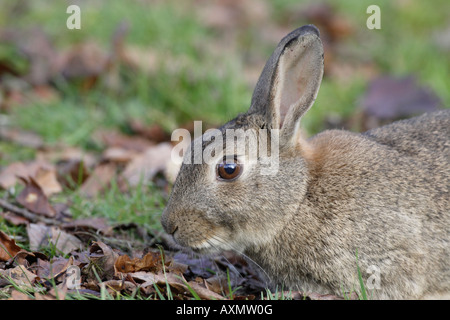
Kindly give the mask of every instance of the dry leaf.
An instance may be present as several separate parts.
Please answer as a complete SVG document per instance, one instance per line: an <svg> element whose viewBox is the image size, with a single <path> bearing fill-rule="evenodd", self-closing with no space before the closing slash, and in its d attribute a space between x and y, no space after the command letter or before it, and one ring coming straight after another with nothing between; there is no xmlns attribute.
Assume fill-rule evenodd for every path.
<svg viewBox="0 0 450 320"><path fill-rule="evenodd" d="M25 177L29 175L29 170L27 166L22 162L14 162L9 165L1 171L0 176L0 187L4 189L7 189L14 186L17 182L18 179L17 176L21 176Z"/></svg>
<svg viewBox="0 0 450 320"><path fill-rule="evenodd" d="M47 198L39 184L31 177L27 178L29 179L20 178L25 182L26 186L22 191L16 198L17 202L19 203L27 209L32 212L52 218L56 216L56 212L54 208L50 204Z"/></svg>
<svg viewBox="0 0 450 320"><path fill-rule="evenodd" d="M69 162L75 161L82 162L86 168L91 168L97 163L97 159L93 154L79 148L74 147L70 147L62 145L57 145L56 147L48 148L38 151L37 155L36 157L38 161L47 163L49 162L53 163L56 162L60 163Z"/></svg>
<svg viewBox="0 0 450 320"><path fill-rule="evenodd" d="M14 186L18 182L20 177L25 178L33 178L35 181L47 196L62 191L61 187L56 179L56 171L54 166L45 161L38 160L26 164L22 162L14 162L2 170L0 174L0 187L6 189Z"/></svg>
<svg viewBox="0 0 450 320"><path fill-rule="evenodd" d="M57 179L57 176L55 168L53 167L50 169L42 167L40 167L37 171L34 178L37 183L42 189L44 193L47 197L51 196L53 194L58 193L62 191L62 188Z"/></svg>
<svg viewBox="0 0 450 320"><path fill-rule="evenodd" d="M11 293L11 297L7 300L25 300L23 301L29 300L33 300L30 296L24 293L17 290L12 290Z"/></svg>
<svg viewBox="0 0 450 320"><path fill-rule="evenodd" d="M79 249L83 247L83 243L76 237L63 231L58 228L54 226L47 226L39 224L30 223L27 228L27 231L30 243L30 249L33 251L38 250L40 247L49 245L49 242L53 244L57 249L65 254L70 253L71 251Z"/></svg>
<svg viewBox="0 0 450 320"><path fill-rule="evenodd" d="M22 266L17 266L17 267L9 269L4 270L0 269L0 278L2 277L6 277L6 279L10 279L20 288L28 288L33 285L37 276Z"/></svg>
<svg viewBox="0 0 450 320"><path fill-rule="evenodd" d="M165 171L168 164L171 160L172 145L169 143L161 143L153 147L149 148L143 153L133 159L126 167L121 176L125 179L130 186L137 186L141 181L144 183L151 180L159 171Z"/></svg>
<svg viewBox="0 0 450 320"><path fill-rule="evenodd" d="M35 263L37 263L38 259L45 261L49 258L42 253L38 252L29 252L25 250L21 250L15 255L13 259L7 262L9 263L13 263L10 261L14 261L15 264L23 266L27 268L34 264Z"/></svg>
<svg viewBox="0 0 450 320"><path fill-rule="evenodd" d="M89 257L90 263L88 267L88 279L92 279L96 280L97 276L95 274L92 270L94 267L96 272L101 279L112 279L114 272L114 264L117 259L119 255L110 247L104 243L100 241L95 241L89 249Z"/></svg>
<svg viewBox="0 0 450 320"><path fill-rule="evenodd" d="M108 290L110 294L113 294L117 292L123 291L123 290L131 293L135 290L137 286L133 282L120 280L109 280L104 282L100 283L100 286L104 286Z"/></svg>
<svg viewBox="0 0 450 320"><path fill-rule="evenodd" d="M84 183L88 179L89 175L86 167L83 161L77 159L73 159L75 160L63 161L58 164L58 181L65 186L73 188Z"/></svg>
<svg viewBox="0 0 450 320"><path fill-rule="evenodd" d="M138 154L136 151L128 150L123 148L117 147L110 147L103 152L102 157L103 160L108 161L119 163L125 163L125 164L131 161Z"/></svg>
<svg viewBox="0 0 450 320"><path fill-rule="evenodd" d="M97 166L86 181L83 184L80 188L80 194L86 197L95 197L109 185L116 174L116 165L113 163L104 163Z"/></svg>
<svg viewBox="0 0 450 320"><path fill-rule="evenodd" d="M160 253L152 252L148 252L144 257L140 258L135 258L131 259L128 255L119 256L114 265L115 270L116 274L120 272L121 273L131 273L141 271L150 271L157 272L162 269L162 261Z"/></svg>
<svg viewBox="0 0 450 320"><path fill-rule="evenodd" d="M208 289L201 286L194 282L190 282L188 283L181 277L172 273L164 273L160 271L159 273L146 272L140 271L141 272L130 273L129 275L140 284L141 287L144 288L156 284L161 287L165 287L167 283L172 289L181 294L186 295L191 295L190 292L189 287L195 291L201 299L212 300L224 300L224 297Z"/></svg>
<svg viewBox="0 0 450 320"><path fill-rule="evenodd" d="M75 232L78 230L92 230L97 233L101 233L103 235L112 235L112 227L108 225L107 220L101 217L96 217L98 218L93 218L77 219L73 221L65 223L61 226L65 229Z"/></svg>
<svg viewBox="0 0 450 320"><path fill-rule="evenodd" d="M362 126L363 130L367 130L399 119L406 118L427 112L437 111L440 108L441 102L438 96L429 88L420 85L413 76L397 78L386 76L381 76L372 81L363 97L361 103L365 117Z"/></svg>
<svg viewBox="0 0 450 320"><path fill-rule="evenodd" d="M17 215L11 212L7 211L8 212L0 212L0 215L6 220L10 223L17 226L18 225L24 225L28 224L29 220L19 215Z"/></svg>
<svg viewBox="0 0 450 320"><path fill-rule="evenodd" d="M35 133L21 130L16 128L7 128L3 127L0 131L0 140L4 140L12 142L19 145L31 148L37 149L43 146L43 142L42 138Z"/></svg>
<svg viewBox="0 0 450 320"><path fill-rule="evenodd" d="M0 261L7 261L13 257L20 251L22 250L15 242L15 241L2 231L0 229Z"/></svg>
<svg viewBox="0 0 450 320"><path fill-rule="evenodd" d="M93 139L108 147L113 147L136 151L138 152L142 152L155 144L151 141L140 136L132 136L126 135L118 131L114 130L100 130L95 133Z"/></svg>
<svg viewBox="0 0 450 320"><path fill-rule="evenodd" d="M166 141L170 141L170 136L164 131L160 125L156 124L149 126L144 125L140 120L136 119L133 119L129 121L129 125L131 129L134 133L144 137L148 139L157 143L165 142Z"/></svg>

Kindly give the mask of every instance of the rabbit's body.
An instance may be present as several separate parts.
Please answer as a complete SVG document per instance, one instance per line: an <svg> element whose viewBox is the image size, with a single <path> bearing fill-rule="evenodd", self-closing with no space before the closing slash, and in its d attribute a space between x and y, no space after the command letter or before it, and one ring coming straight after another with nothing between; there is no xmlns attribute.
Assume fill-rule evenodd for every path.
<svg viewBox="0 0 450 320"><path fill-rule="evenodd" d="M360 291L357 262L365 285L374 298L423 298L430 295L437 296L450 293L449 248L450 236L450 111L443 111L399 122L361 134L335 130L326 131L306 140L301 138L299 127L300 119L312 105L318 92L323 70L323 51L316 27L305 26L294 31L283 39L266 65L256 86L249 111L226 124L220 130L225 134L227 129L257 130L262 128L279 130L279 162L276 174L268 174L262 161L249 161L241 149L232 154L233 163L223 161L229 150L221 147L216 164L182 164L168 204L162 218L163 227L181 245L200 252L215 250L235 250L244 253L258 264L273 284L307 292L343 294L354 290ZM203 138L202 150L206 150L208 144L206 134ZM271 134L269 141L278 141ZM184 159L193 157L189 151Z"/></svg>
<svg viewBox="0 0 450 320"><path fill-rule="evenodd" d="M301 151L309 171L307 188L294 199L298 208L280 226L280 232L266 244L247 248L245 253L258 263L272 277L275 284L285 283L290 287L312 292L341 294L360 288L356 264L356 249L364 283L377 269L367 269L372 265L379 270L381 279L378 290L373 290L373 298L421 298L429 292L450 292L450 237L450 212L449 208L450 190L450 110L435 113L396 123L361 134L335 130L326 131L301 144L307 151Z"/></svg>

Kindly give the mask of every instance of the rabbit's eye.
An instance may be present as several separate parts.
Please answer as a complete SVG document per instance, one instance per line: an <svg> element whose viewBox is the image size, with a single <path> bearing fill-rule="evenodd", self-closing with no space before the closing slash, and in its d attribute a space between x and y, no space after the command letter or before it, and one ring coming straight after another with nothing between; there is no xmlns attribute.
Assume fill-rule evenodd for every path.
<svg viewBox="0 0 450 320"><path fill-rule="evenodd" d="M223 180L233 180L237 178L240 174L242 170L242 165L240 164L235 160L235 162L233 163L228 163L224 162L217 165L217 171L218 179Z"/></svg>

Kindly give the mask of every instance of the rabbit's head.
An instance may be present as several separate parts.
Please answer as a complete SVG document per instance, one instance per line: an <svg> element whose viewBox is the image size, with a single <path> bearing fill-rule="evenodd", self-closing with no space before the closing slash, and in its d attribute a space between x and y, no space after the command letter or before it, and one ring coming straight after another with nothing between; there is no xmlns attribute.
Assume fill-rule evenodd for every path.
<svg viewBox="0 0 450 320"><path fill-rule="evenodd" d="M167 233L171 234L178 244L201 252L232 249L242 251L251 246L258 246L271 241L276 234L280 233L306 193L307 182L309 178L307 161L308 153L307 146L300 142L299 123L301 118L314 102L322 79L323 69L323 49L318 30L314 26L308 25L295 30L283 38L266 64L256 85L248 112L240 115L219 129L207 131L201 138L197 138L186 151L183 162L167 206L162 217L162 224Z"/></svg>

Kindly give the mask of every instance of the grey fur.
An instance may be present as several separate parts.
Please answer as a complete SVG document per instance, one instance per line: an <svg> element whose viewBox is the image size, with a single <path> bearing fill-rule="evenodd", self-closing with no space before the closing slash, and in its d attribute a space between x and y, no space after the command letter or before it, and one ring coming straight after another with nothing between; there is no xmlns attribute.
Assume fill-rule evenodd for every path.
<svg viewBox="0 0 450 320"><path fill-rule="evenodd" d="M304 26L292 32L282 40L266 65L256 86L249 111L224 125L221 129L232 128L256 129L261 128L281 128L281 136L279 172L275 175L262 175L259 163L244 168L245 175L231 182L220 181L211 176L212 168L205 164L182 165L167 206L162 217L162 225L178 244L200 252L232 249L244 253L261 267L272 284L307 292L342 294L360 288L356 264L356 250L358 254L358 262L365 284L372 274L369 267L373 266L380 271L379 289L373 289L373 299L409 299L450 297L450 109L395 123L360 134L337 130L325 131L307 140L301 138L298 128L301 117L313 104L323 72L323 55L318 30L313 26ZM280 81L296 75L286 73L296 71L300 76L312 79L300 96L287 97L290 107L283 120L275 98L277 90L281 96ZM311 48L294 67L301 68L297 70L282 69L279 62L285 59L289 63L290 54L303 54L304 42Z"/></svg>

